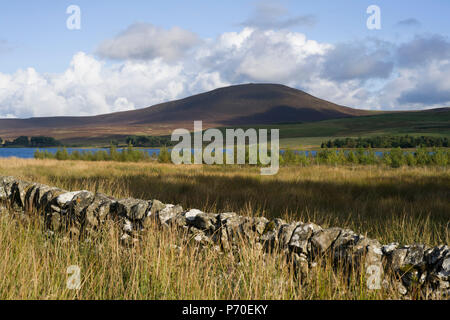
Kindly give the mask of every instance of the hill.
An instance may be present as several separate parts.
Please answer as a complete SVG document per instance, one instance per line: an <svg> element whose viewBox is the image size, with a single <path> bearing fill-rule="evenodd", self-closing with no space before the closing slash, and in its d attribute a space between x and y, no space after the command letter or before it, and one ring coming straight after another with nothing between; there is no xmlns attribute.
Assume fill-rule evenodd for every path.
<svg viewBox="0 0 450 320"><path fill-rule="evenodd" d="M433 109L424 111L378 112L354 109L342 106L317 98L299 90L276 84L246 84L217 89L212 91L142 109L88 117L53 117L22 119L0 119L0 138L12 139L21 136L46 136L53 137L69 145L88 146L109 144L112 139L124 142L128 135L170 135L171 131L177 128L192 129L194 120L203 120L204 129L214 127L222 128L233 127L279 128L282 147L307 146L317 146L333 137L361 137L386 134L397 135L429 135L450 137L450 108Z"/></svg>
<svg viewBox="0 0 450 320"><path fill-rule="evenodd" d="M134 134L151 135L158 135L169 134L174 129L182 127L191 129L194 120L203 120L205 128L212 127L254 125L270 124L291 122L296 123L353 117L373 114L373 112L345 107L317 98L302 91L281 85L273 84L246 84L217 89L212 91L142 109L88 117L49 117L25 119L0 119L0 138L14 138L21 135L32 136L50 136L67 142L82 141L97 141Z"/></svg>

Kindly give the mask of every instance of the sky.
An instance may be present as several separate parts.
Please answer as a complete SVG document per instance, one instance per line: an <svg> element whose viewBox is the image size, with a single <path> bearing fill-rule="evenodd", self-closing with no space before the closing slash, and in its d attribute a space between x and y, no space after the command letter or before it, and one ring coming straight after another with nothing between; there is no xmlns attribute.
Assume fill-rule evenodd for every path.
<svg viewBox="0 0 450 320"><path fill-rule="evenodd" d="M17 0L2 3L0 7L0 117L17 118L70 115L85 116L141 108L234 84L249 83L279 83L303 90L320 98L351 107L378 110L399 110L422 109L450 106L450 18L450 2L446 0L412 1L396 0L285 1L263 0L241 1L173 0L160 1L138 0L93 1L77 0ZM367 20L372 21L374 11L366 12L373 4L379 8L380 28L368 28ZM75 5L81 14L67 9Z"/></svg>

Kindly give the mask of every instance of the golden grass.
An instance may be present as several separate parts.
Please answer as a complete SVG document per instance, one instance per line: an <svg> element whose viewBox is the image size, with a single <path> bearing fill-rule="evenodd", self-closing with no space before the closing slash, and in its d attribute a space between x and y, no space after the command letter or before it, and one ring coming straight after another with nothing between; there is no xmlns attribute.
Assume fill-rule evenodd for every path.
<svg viewBox="0 0 450 320"><path fill-rule="evenodd" d="M394 169L368 166L339 166L283 167L277 176L260 176L257 168L218 166L178 166L154 163L83 162L47 160L0 159L0 175L10 175L27 180L53 185L69 190L85 189L118 197L133 197L145 199L158 199L167 203L179 203L188 208L192 207L212 212L231 211L244 215L282 216L290 220L312 221L325 226L347 227L383 242L420 243L430 244L449 243L450 170L432 167ZM0 220L0 299L399 299L399 295L391 289L367 290L364 274L352 277L349 282L343 272L334 270L327 258L311 270L303 280L295 276L290 263L276 254L262 255L260 249L252 245L242 244L240 253L234 255L222 253L212 247L203 251L177 231L151 229L143 235L143 241L136 248L128 249L119 246L117 229L110 225L88 242L69 241L64 235L46 236L40 219L36 217L18 219L2 213ZM82 288L78 291L66 289L67 267L77 265L81 267Z"/></svg>
<svg viewBox="0 0 450 320"><path fill-rule="evenodd" d="M149 163L90 162L74 161L1 159L0 164L0 175L11 175L27 180L53 185L69 190L85 189L118 197L132 197L144 199L158 199L165 203L181 204L186 208L197 208L204 211L217 212L233 211L239 214L272 217L283 217L289 220L311 221L321 225L346 227L384 242L396 241L404 244L423 243L434 245L449 243L450 191L450 169L435 167L406 167L395 169L378 166L330 166L282 167L276 176L260 176L258 168L232 166L196 166Z"/></svg>
<svg viewBox="0 0 450 320"><path fill-rule="evenodd" d="M225 254L211 248L202 249L190 242L177 231L149 229L144 236L140 245L130 249L119 246L117 227L108 226L89 242L70 241L62 235L51 237L46 236L39 220L34 218L23 221L2 214L0 218L0 271L3 276L0 279L0 299L234 299L397 299L401 297L391 289L371 290L367 289L365 276L353 276L349 282L344 273L332 269L325 259L302 279L295 275L290 262L280 258L280 254L269 254L263 255L261 250L252 245L242 244L239 254ZM67 286L67 267L75 265L80 268L81 289L71 291Z"/></svg>

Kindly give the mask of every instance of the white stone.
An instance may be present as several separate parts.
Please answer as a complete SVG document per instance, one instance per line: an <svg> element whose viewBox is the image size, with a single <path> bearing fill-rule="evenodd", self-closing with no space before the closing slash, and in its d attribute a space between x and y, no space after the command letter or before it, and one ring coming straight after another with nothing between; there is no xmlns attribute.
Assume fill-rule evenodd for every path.
<svg viewBox="0 0 450 320"><path fill-rule="evenodd" d="M395 243L392 243L382 246L382 251L386 254L388 254L395 250L399 245L397 242L393 242Z"/></svg>
<svg viewBox="0 0 450 320"><path fill-rule="evenodd" d="M59 206L60 205L64 205L69 202L72 201L75 196L83 192L85 192L85 190L81 191L77 191L65 193L58 196L56 200Z"/></svg>
<svg viewBox="0 0 450 320"><path fill-rule="evenodd" d="M197 215L203 213L203 212L197 209L193 209L191 210L187 212L186 212L185 216L187 220L192 221L196 218Z"/></svg>

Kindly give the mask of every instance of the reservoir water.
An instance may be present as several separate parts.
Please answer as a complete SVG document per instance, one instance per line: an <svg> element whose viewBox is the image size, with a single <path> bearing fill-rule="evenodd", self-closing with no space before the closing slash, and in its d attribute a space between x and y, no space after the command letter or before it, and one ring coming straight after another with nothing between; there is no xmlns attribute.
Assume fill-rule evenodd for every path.
<svg viewBox="0 0 450 320"><path fill-rule="evenodd" d="M35 148L0 148L0 158L4 158L13 157L25 159L30 159L34 158L34 154L37 149ZM109 151L109 148L66 148L69 154L74 151L85 152L91 152L93 153L97 151L102 150ZM159 155L160 149L156 148L140 148L139 150L147 151L150 155ZM58 148L40 148L39 151L47 151L53 153L57 152ZM312 156L316 156L317 151L299 151L304 153L308 156L311 152ZM377 151L374 153L378 156L382 156L383 152ZM119 148L117 149L119 152L123 149ZM284 150L280 150L281 154L283 154Z"/></svg>

